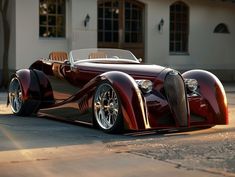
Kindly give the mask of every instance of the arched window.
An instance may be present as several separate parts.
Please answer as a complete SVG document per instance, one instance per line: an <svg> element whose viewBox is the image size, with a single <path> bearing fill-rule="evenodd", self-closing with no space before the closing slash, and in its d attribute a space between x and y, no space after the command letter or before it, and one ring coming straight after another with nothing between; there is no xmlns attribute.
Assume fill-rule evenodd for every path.
<svg viewBox="0 0 235 177"><path fill-rule="evenodd" d="M188 53L188 45L189 25L189 8L185 3L181 1L177 1L170 6L170 48L169 46L170 53L176 54L187 53Z"/></svg>
<svg viewBox="0 0 235 177"><path fill-rule="evenodd" d="M214 33L229 33L229 31L227 25L223 23L221 23L217 25L214 30Z"/></svg>

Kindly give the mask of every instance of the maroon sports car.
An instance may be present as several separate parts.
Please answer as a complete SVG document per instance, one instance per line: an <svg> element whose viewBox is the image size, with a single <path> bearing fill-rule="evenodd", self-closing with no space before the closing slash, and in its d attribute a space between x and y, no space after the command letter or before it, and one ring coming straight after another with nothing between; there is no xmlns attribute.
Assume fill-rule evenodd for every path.
<svg viewBox="0 0 235 177"><path fill-rule="evenodd" d="M228 124L228 116L227 101L224 89L218 78L210 72L202 70L191 70L182 74L173 69L156 65L149 65L141 64L139 60L129 51L116 49L81 49L72 51L71 50L68 59L66 53L51 53L49 59L42 59L38 60L31 65L29 69L22 69L13 74L9 85L8 104L10 104L12 111L15 115L26 116L36 113L70 121L82 122L89 124L96 125L104 131L108 133L116 133L125 130L169 129L172 128L211 127L219 124Z"/></svg>

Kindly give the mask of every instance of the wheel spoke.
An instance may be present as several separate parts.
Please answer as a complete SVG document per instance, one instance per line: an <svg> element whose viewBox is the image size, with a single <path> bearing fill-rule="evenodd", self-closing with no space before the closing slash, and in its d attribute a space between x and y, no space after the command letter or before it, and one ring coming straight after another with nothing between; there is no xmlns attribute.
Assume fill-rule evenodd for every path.
<svg viewBox="0 0 235 177"><path fill-rule="evenodd" d="M19 110L20 106L18 98L15 99L16 108L17 112Z"/></svg>

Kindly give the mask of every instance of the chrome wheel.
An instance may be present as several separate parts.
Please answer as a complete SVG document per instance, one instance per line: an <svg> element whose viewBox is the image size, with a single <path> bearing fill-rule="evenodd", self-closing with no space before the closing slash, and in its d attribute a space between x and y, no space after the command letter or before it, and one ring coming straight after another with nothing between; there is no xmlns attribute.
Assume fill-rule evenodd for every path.
<svg viewBox="0 0 235 177"><path fill-rule="evenodd" d="M107 83L104 83L100 85L96 91L94 98L94 115L97 122L100 127L104 130L108 130L112 129L115 125L118 119L119 113L119 102L118 97L115 91L111 85Z"/></svg>
<svg viewBox="0 0 235 177"><path fill-rule="evenodd" d="M13 78L10 83L9 88L9 100L12 111L12 112L16 114L19 113L22 107L23 102L22 95L22 90L19 80L17 78Z"/></svg>

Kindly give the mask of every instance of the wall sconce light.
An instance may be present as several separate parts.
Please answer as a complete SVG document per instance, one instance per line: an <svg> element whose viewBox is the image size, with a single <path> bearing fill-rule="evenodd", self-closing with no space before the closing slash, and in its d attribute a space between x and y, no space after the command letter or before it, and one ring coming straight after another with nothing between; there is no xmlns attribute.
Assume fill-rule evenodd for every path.
<svg viewBox="0 0 235 177"><path fill-rule="evenodd" d="M164 23L164 22L163 18L162 18L159 23L158 26L158 30L161 31L163 27Z"/></svg>
<svg viewBox="0 0 235 177"><path fill-rule="evenodd" d="M86 28L89 21L90 21L90 17L89 14L87 14L84 20L84 25Z"/></svg>

